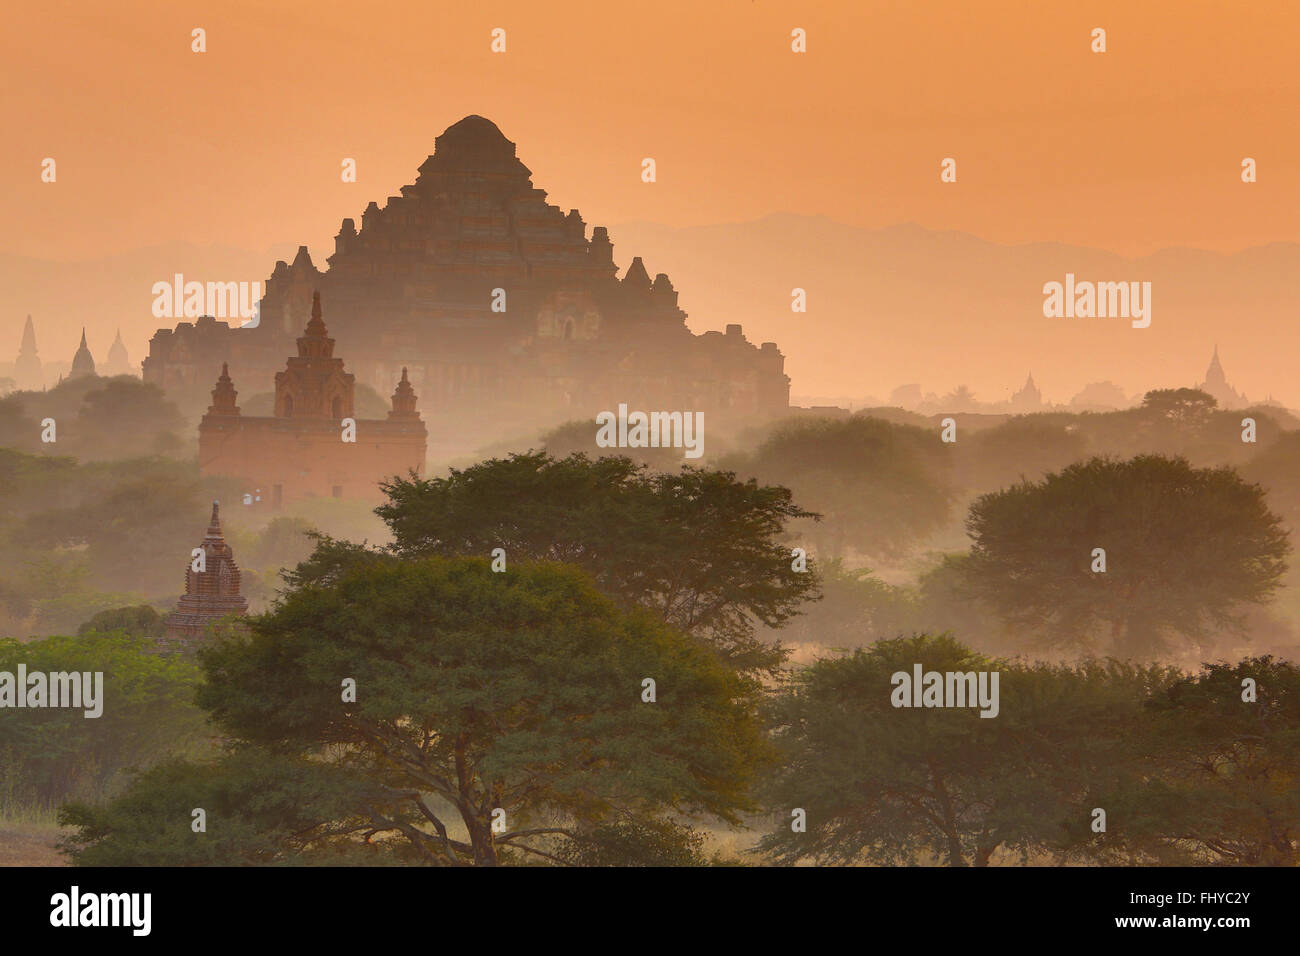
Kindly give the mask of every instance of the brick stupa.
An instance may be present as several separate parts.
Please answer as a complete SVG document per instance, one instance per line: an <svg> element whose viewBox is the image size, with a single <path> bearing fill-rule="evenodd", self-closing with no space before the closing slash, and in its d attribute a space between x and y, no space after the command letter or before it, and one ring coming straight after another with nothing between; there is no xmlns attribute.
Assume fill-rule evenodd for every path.
<svg viewBox="0 0 1300 956"><path fill-rule="evenodd" d="M173 645L192 646L201 640L209 623L232 614L243 615L247 610L247 600L240 593L241 573L234 560L232 550L224 540L219 517L219 503L214 500L209 526L200 546L204 552L203 571L194 571L192 561L186 572L186 593L180 598L176 609L164 619L165 633L164 642Z"/></svg>

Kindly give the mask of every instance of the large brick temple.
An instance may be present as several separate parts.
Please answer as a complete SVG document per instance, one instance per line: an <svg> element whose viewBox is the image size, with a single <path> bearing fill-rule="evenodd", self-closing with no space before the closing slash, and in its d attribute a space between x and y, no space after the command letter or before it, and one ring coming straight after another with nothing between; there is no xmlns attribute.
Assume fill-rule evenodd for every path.
<svg viewBox="0 0 1300 956"><path fill-rule="evenodd" d="M343 359L334 355L335 340L327 335L319 294L315 294L306 328L297 341L297 355L287 358L284 369L275 375L275 402L272 416L242 416L228 364L224 364L212 394L212 403L199 425L199 462L201 474L244 478L251 501L277 509L289 501L328 496L377 501L384 500L378 484L388 478L424 472L427 444L426 428L416 408L417 397L405 369L401 371L386 420L355 419L355 376L344 369Z"/></svg>
<svg viewBox="0 0 1300 956"><path fill-rule="evenodd" d="M239 366L243 387L263 392L308 316L314 290L328 302L331 329L358 380L385 395L404 367L438 424L435 439L477 447L495 438L629 404L633 408L705 411L724 419L766 418L788 409L789 381L776 343L751 344L737 325L696 335L689 330L668 275L651 276L638 256L619 277L610 236L603 226L589 231L578 211L552 206L497 125L480 116L468 116L436 138L434 153L419 167L417 180L381 206L371 201L359 222L343 218L326 271L318 269L304 245L290 264L280 260L267 281L256 328L236 328L208 317L157 332L144 365L144 379L166 388L211 381L224 361Z"/></svg>

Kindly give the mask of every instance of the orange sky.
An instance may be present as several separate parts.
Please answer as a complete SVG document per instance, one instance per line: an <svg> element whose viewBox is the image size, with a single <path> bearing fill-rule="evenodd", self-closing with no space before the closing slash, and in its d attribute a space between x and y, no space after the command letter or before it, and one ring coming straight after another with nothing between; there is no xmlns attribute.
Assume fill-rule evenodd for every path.
<svg viewBox="0 0 1300 956"><path fill-rule="evenodd" d="M341 221L410 182L438 132L470 112L494 119L557 205L580 208L589 224L645 220L681 225L753 219L775 211L822 214L871 228L909 221L1002 242L1060 241L1138 255L1169 244L1232 250L1276 240L1300 241L1300 72L1300 5L1293 2L1094 2L982 0L978 3L738 0L446 3L230 1L202 4L116 0L111 5L30 3L8 7L0 46L6 77L0 95L7 145L0 156L6 253L74 260L176 239L260 249L279 243L309 243L321 262ZM958 158L959 183L942 186L937 170L944 155ZM788 35L796 25L808 30L808 54L791 54ZM644 155L658 160L659 182L644 185L638 176ZM1239 182L1243 155L1259 160L1259 183ZM207 28L208 53L190 53L190 29ZM1105 26L1110 51L1091 54L1089 32ZM358 161L359 183L339 182L343 157ZM506 28L508 53L491 54L489 31ZM40 161L56 158L58 183L40 183Z"/></svg>

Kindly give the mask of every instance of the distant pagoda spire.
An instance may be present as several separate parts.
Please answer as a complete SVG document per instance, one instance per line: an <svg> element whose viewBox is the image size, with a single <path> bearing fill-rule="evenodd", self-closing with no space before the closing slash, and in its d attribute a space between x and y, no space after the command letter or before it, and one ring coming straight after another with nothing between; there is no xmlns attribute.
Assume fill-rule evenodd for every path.
<svg viewBox="0 0 1300 956"><path fill-rule="evenodd" d="M27 314L22 336L19 354L24 355L30 354L37 355L37 348L33 321L32 316Z"/></svg>
<svg viewBox="0 0 1300 956"><path fill-rule="evenodd" d="M409 380L407 367L403 367L401 377L392 398L392 409L387 416L389 420L412 419L418 419L419 415L416 410L417 396Z"/></svg>
<svg viewBox="0 0 1300 956"><path fill-rule="evenodd" d="M328 337L327 328L323 321L320 294L318 290L313 293L311 316L304 330L304 334L297 339L299 356L303 358L329 358L333 356L334 340Z"/></svg>
<svg viewBox="0 0 1300 956"><path fill-rule="evenodd" d="M105 370L107 375L127 375L132 374L128 355L118 327L115 338L109 350Z"/></svg>
<svg viewBox="0 0 1300 956"><path fill-rule="evenodd" d="M18 388L26 390L35 390L43 387L44 381L41 362L38 355L33 320L29 313L26 318L19 351L14 366L14 377Z"/></svg>
<svg viewBox="0 0 1300 956"><path fill-rule="evenodd" d="M355 416L355 376L345 371L343 359L333 356L335 342L328 334L322 315L320 292L313 292L311 315L302 335L297 339L298 355L289 357L284 370L275 375L276 391L275 416L283 418L322 418L336 421Z"/></svg>
<svg viewBox="0 0 1300 956"><path fill-rule="evenodd" d="M1212 358L1206 373L1205 383L1212 386L1217 386L1226 385L1226 375L1222 367L1219 356L1216 343L1214 347Z"/></svg>
<svg viewBox="0 0 1300 956"><path fill-rule="evenodd" d="M240 415L240 409L236 404L237 392L229 375L228 368L228 363L223 362L221 373L212 392L212 403L208 409L208 414L219 415Z"/></svg>
<svg viewBox="0 0 1300 956"><path fill-rule="evenodd" d="M69 376L70 379L85 377L92 377L96 375L95 364L87 345L85 330L83 326L79 348L74 356Z"/></svg>

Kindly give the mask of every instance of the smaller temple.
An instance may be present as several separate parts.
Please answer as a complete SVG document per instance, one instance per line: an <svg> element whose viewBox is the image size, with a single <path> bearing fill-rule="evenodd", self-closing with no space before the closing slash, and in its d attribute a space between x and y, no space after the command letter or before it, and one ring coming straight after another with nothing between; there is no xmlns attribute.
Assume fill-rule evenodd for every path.
<svg viewBox="0 0 1300 956"><path fill-rule="evenodd" d="M110 348L104 371L107 376L126 375L135 375L134 371L131 366L128 355L121 338L120 327Z"/></svg>
<svg viewBox="0 0 1300 956"><path fill-rule="evenodd" d="M1012 395L1010 402L1011 408L1016 411L1034 411L1042 409L1043 403L1041 392L1036 385L1030 373L1024 386Z"/></svg>
<svg viewBox="0 0 1300 956"><path fill-rule="evenodd" d="M165 633L163 643L191 647L202 639L208 625L221 618L231 615L244 615L247 610L247 600L240 593L241 573L234 560L232 549L225 543L219 519L219 503L214 500L209 526L201 544L202 562L196 554L186 572L186 589L175 610L164 619ZM203 569L195 571L196 562Z"/></svg>
<svg viewBox="0 0 1300 956"><path fill-rule="evenodd" d="M1217 345L1215 345L1211 361L1206 373L1206 379L1196 387L1213 396L1217 401L1219 407L1224 409L1245 407L1249 405L1249 401L1244 394L1237 392L1228 382L1217 352Z"/></svg>
<svg viewBox="0 0 1300 956"><path fill-rule="evenodd" d="M201 474L243 478L250 488L268 489L268 507L276 511L291 502L318 496L383 501L382 481L424 471L428 432L416 408L417 396L404 366L385 419L355 419L355 378L334 353L334 344L323 322L320 295L314 293L310 317L297 343L297 355L290 355L276 376L272 416L242 415L228 363L223 361L210 404L199 425L199 460Z"/></svg>
<svg viewBox="0 0 1300 956"><path fill-rule="evenodd" d="M80 344L78 349L74 356L70 373L68 377L72 379L84 377L92 377L96 375L95 363L87 345L84 326L83 327Z"/></svg>

